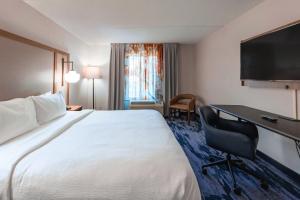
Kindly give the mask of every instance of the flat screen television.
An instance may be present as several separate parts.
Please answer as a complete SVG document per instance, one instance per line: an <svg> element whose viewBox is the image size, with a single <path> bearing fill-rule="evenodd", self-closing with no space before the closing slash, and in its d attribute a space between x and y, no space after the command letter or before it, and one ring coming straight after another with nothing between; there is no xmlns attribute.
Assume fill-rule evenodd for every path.
<svg viewBox="0 0 300 200"><path fill-rule="evenodd" d="M300 80L300 24L295 24L295 25L267 34L246 41L241 43L241 72L240 76L241 80L250 80L273 81L291 81Z"/></svg>

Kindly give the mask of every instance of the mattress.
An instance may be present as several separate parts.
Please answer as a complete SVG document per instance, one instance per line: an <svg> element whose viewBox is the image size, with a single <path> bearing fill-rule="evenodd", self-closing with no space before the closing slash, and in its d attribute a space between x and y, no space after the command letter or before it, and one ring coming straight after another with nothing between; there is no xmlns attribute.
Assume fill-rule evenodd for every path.
<svg viewBox="0 0 300 200"><path fill-rule="evenodd" d="M147 200L151 199L160 200L196 200L200 200L200 193L195 175L185 155L162 116L158 112L149 110L127 111L90 111L86 110L79 112L69 112L64 116L38 128L1 146L0 147L0 197L4 200L19 199L17 200L58 199L65 200L69 199L126 200L132 199Z"/></svg>

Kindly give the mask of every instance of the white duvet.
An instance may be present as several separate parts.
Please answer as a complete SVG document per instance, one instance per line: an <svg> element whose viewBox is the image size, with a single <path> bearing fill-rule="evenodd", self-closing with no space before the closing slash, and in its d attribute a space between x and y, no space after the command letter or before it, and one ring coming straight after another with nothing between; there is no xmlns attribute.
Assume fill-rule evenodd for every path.
<svg viewBox="0 0 300 200"><path fill-rule="evenodd" d="M94 111L70 112L66 115L4 145L0 146L0 196L2 200L51 200L58 199L65 200L69 199L92 200L192 200L200 200L200 194L196 178L185 155L162 116L157 111Z"/></svg>

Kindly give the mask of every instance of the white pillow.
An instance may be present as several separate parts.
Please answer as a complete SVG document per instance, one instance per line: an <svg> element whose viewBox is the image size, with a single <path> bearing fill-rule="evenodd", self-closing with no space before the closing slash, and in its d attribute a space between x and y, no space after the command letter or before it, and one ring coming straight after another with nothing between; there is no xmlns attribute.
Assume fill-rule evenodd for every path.
<svg viewBox="0 0 300 200"><path fill-rule="evenodd" d="M39 96L46 95L51 95L53 93L50 91L48 92L47 92L43 94L42 94Z"/></svg>
<svg viewBox="0 0 300 200"><path fill-rule="evenodd" d="M23 134L24 133L29 131L37 127L38 125L36 118L36 113L33 101L30 97L26 98L23 98L13 99L9 101L4 101L0 102L0 144L5 142L8 140Z"/></svg>
<svg viewBox="0 0 300 200"><path fill-rule="evenodd" d="M45 95L35 96L32 97L35 107L36 111L37 120L39 124L43 124L63 115L66 113L66 106L64 98L62 92L57 92L59 93L49 95Z"/></svg>

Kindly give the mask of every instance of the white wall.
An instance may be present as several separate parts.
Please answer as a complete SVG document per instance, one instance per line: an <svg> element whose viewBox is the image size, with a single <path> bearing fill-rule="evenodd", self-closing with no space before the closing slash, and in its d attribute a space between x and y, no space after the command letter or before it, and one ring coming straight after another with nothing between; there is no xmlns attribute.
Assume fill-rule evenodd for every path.
<svg viewBox="0 0 300 200"><path fill-rule="evenodd" d="M108 109L108 99L109 77L109 72L110 50L110 45L100 45L96 46L89 46L89 55L88 64L92 66L96 66L100 67L101 79L95 81L95 91L96 109L104 110ZM194 73L196 57L195 56L196 45L188 44L180 44L179 56L180 84L179 82L180 90L179 88L180 93L192 93L195 80L192 78ZM77 91L78 96L74 99L80 104L83 105L87 108L92 108L92 81L90 80L82 79L78 85L78 88L73 91ZM80 69L81 72L87 64Z"/></svg>
<svg viewBox="0 0 300 200"><path fill-rule="evenodd" d="M76 65L82 65L83 62L88 59L88 46L83 42L38 12L22 1L18 0L2 0L0 10L0 28L5 30L22 36L42 43L65 51L70 53L71 57L71 60L75 61Z"/></svg>
<svg viewBox="0 0 300 200"><path fill-rule="evenodd" d="M100 68L101 79L95 80L95 103L96 109L103 110L109 109L108 108L108 99L109 77L109 72L110 50L110 45L101 45L97 46L91 46L89 49L89 63L87 63L91 66L96 66ZM79 98L78 96L79 101L84 102L84 104L88 108L92 108L92 80L82 79L82 84L80 85L80 89L78 90L79 94Z"/></svg>
<svg viewBox="0 0 300 200"><path fill-rule="evenodd" d="M103 78L99 80L96 80L96 102L97 108L107 108L108 82L109 52L110 54L109 46L106 45L102 46L90 46L85 43L55 23L38 12L22 1L18 0L1 0L0 15L0 28L2 29L45 44L55 48L63 50L70 53L70 58L74 63L75 70L82 71L82 68L89 65L100 66ZM82 105L86 108L92 108L92 100L91 96L92 92L92 88L91 81L82 79L77 83L71 85L70 92L70 103L75 104Z"/></svg>
<svg viewBox="0 0 300 200"><path fill-rule="evenodd" d="M89 46L85 43L31 7L22 1L16 0L6 0L1 1L0 14L0 28L2 29L22 36L70 53L70 58L74 63L75 70L82 72L84 67L89 66L95 66L100 67L102 77L98 80L95 80L96 109L108 109L108 98L109 68L110 45ZM195 45L180 45L180 66L181 74L180 78L181 92L189 92L193 84L193 79L189 78L192 76L195 63ZM70 91L70 104L84 105L84 108L92 108L92 81L86 79L82 76L81 80L75 84L71 84Z"/></svg>
<svg viewBox="0 0 300 200"><path fill-rule="evenodd" d="M70 59L74 62L76 70L82 67L84 63L88 62L88 54L89 46L82 41L71 34L53 22L49 19L45 17L38 12L22 1L18 0L7 0L1 1L0 14L0 28L5 30L22 36L42 43L58 49L60 49L70 53ZM70 103L76 103L81 104L81 102L77 100L77 93L73 91L78 85L71 85L70 98Z"/></svg>
<svg viewBox="0 0 300 200"><path fill-rule="evenodd" d="M101 79L97 80L95 85L96 107L98 109L108 109L108 99L109 77L109 72L110 50L110 45L101 45L97 46L91 46L89 49L89 64L93 66L99 66L102 75ZM181 44L179 51L179 64L180 76L179 89L180 93L191 93L194 85L195 80L192 78L194 73L196 57L195 56L196 45L188 44ZM78 88L79 95L77 98L80 102L84 102L84 105L87 105L87 109L92 107L92 82L87 80L83 79L79 89Z"/></svg>
<svg viewBox="0 0 300 200"><path fill-rule="evenodd" d="M299 10L300 4L299 0L267 0L265 1L232 22L226 25L221 29L203 39L197 46L196 53L197 56L195 74L194 78L196 81L195 91L206 104L241 104L260 109L288 116L294 116L293 91L289 90L279 89L258 88L242 87L239 77L240 73L240 41L273 29L286 24L300 19L300 14ZM260 137L258 149L283 164L297 172L300 173L300 161L293 141L272 132L261 129L259 129Z"/></svg>
<svg viewBox="0 0 300 200"><path fill-rule="evenodd" d="M82 72L83 68L87 66L96 66L100 67L102 78L95 81L96 109L108 109L108 103L109 65L110 49L110 45L89 46L85 43L31 7L22 1L18 0L2 0L0 10L0 28L2 29L22 36L70 53L70 58L74 63L75 70ZM191 78L195 60L194 55L195 49L193 45L181 45L181 68L182 74L180 78L182 83L181 92L190 92L191 85L193 84ZM82 105L86 108L92 108L92 81L83 78L76 84L71 84L70 91L70 103L75 104Z"/></svg>
<svg viewBox="0 0 300 200"><path fill-rule="evenodd" d="M196 45L192 44L181 44L179 50L179 93L193 93L195 82L194 73L196 61Z"/></svg>

